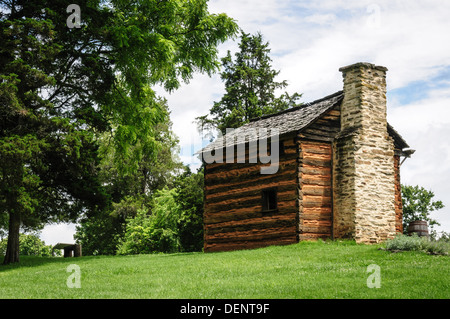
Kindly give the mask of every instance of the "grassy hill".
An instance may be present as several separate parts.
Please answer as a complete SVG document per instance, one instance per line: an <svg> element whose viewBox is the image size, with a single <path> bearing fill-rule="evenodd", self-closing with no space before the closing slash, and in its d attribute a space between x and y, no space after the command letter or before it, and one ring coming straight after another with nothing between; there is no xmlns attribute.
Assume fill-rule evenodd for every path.
<svg viewBox="0 0 450 319"><path fill-rule="evenodd" d="M450 257L428 255L421 252L408 252L394 253L377 249L381 246L358 245L353 242L304 242L287 246L274 246L254 250L214 253L189 253L122 256L96 256L76 258L51 258L22 256L20 265L0 266L0 298L184 298L188 299L209 298L263 298L267 299L328 298L450 298ZM71 274L66 268L72 263L80 267L81 289L67 287L67 280ZM366 272L372 263L380 267L381 288L368 288L367 281L372 272Z"/></svg>

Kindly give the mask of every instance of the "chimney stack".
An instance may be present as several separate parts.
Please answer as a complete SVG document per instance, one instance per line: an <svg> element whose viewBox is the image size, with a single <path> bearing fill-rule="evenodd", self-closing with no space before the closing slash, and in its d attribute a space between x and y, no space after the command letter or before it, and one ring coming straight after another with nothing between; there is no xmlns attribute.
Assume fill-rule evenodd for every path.
<svg viewBox="0 0 450 319"><path fill-rule="evenodd" d="M333 238L355 238L357 242L370 243L377 243L393 237L395 233L394 143L388 133L386 111L386 74L387 68L367 63L358 63L338 69L343 73L344 85L344 98L341 105L341 130L333 145L335 149L333 161Z"/></svg>

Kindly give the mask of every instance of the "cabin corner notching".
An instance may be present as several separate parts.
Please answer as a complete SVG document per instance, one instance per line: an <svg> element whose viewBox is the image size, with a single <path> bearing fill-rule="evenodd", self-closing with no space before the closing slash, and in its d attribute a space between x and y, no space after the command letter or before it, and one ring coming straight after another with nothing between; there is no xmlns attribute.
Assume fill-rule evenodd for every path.
<svg viewBox="0 0 450 319"><path fill-rule="evenodd" d="M400 157L410 155L409 146L397 132L386 122L386 68L367 63L358 63L340 69L344 78L344 90L304 105L255 119L232 132L233 136L254 137L243 140L233 139L233 144L225 143L227 135L216 140L201 151L202 155L214 150L223 157L218 161L205 163L204 248L205 252L255 248L271 245L291 244L303 240L322 238L351 238L364 243L376 243L387 239L402 231L402 214L400 184ZM271 143L259 143L266 148L258 154L267 153L266 160L261 160L251 146L261 139ZM222 151L233 149L232 160ZM275 167L270 174L261 173L270 166ZM259 132L264 129L269 132L263 136ZM239 157L234 150L244 150ZM271 135L270 129L278 133Z"/></svg>

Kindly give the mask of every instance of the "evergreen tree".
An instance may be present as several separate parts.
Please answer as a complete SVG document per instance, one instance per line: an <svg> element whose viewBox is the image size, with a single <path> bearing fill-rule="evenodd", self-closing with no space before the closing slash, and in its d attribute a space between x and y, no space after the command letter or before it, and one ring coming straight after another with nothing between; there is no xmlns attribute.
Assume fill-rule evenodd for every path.
<svg viewBox="0 0 450 319"><path fill-rule="evenodd" d="M227 128L236 128L246 123L251 119L265 115L275 113L282 110L299 105L297 101L302 95L297 93L290 95L286 92L280 96L276 96L277 91L287 87L287 81L276 82L275 78L280 73L272 68L270 55L269 43L263 41L263 37L261 33L253 35L242 32L238 51L233 61L230 50L222 60L223 70L221 74L221 78L225 85L226 92L219 102L215 102L208 115L202 116L197 118L197 123L201 129L206 128L215 128L219 130L224 134Z"/></svg>

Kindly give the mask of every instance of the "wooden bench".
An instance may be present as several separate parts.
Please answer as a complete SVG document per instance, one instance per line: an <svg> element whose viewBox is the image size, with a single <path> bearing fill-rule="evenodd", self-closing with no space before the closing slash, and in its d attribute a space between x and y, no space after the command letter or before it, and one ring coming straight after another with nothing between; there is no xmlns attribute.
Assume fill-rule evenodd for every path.
<svg viewBox="0 0 450 319"><path fill-rule="evenodd" d="M80 257L82 256L82 252L81 245L77 244L59 243L58 243L52 248L55 249L63 249L64 251L64 257Z"/></svg>

